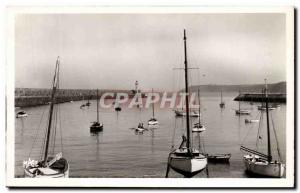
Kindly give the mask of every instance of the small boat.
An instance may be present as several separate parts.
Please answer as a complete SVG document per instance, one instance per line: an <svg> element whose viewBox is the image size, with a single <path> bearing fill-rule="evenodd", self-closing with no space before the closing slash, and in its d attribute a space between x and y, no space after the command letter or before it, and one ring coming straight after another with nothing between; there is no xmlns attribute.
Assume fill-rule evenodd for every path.
<svg viewBox="0 0 300 193"><path fill-rule="evenodd" d="M152 118L148 121L148 125L158 125L158 120L156 118Z"/></svg>
<svg viewBox="0 0 300 193"><path fill-rule="evenodd" d="M238 110L235 110L236 115L247 115L251 114L251 111L246 109L241 109L240 100L238 103L239 107ZM240 90L239 93L240 95Z"/></svg>
<svg viewBox="0 0 300 193"><path fill-rule="evenodd" d="M231 159L231 154L229 153L227 154L212 154L208 155L208 161L213 162L229 162L230 157Z"/></svg>
<svg viewBox="0 0 300 193"><path fill-rule="evenodd" d="M225 104L222 97L222 89L221 92L221 100L220 105L219 103L220 108L225 108Z"/></svg>
<svg viewBox="0 0 300 193"><path fill-rule="evenodd" d="M277 143L277 148L279 160L274 160L272 156L271 143L270 129L269 112L268 103L267 84L265 79L265 103L266 111L267 133L267 154L262 153L252 149L242 146L239 148L243 151L248 153L242 157L245 165L246 171L254 175L270 177L275 177L279 178L283 176L284 174L285 168L285 164L283 164L280 160L280 154L278 146L278 143L275 130L274 129L275 139ZM258 141L262 139L261 136L258 136L256 143L257 145ZM264 113L261 113L262 117Z"/></svg>
<svg viewBox="0 0 300 193"><path fill-rule="evenodd" d="M282 105L278 104L273 104L272 107L277 108L278 108Z"/></svg>
<svg viewBox="0 0 300 193"><path fill-rule="evenodd" d="M20 111L16 114L16 118L26 117L29 115L24 111Z"/></svg>
<svg viewBox="0 0 300 193"><path fill-rule="evenodd" d="M113 102L114 108L115 106L115 111L121 111L122 110L118 102Z"/></svg>
<svg viewBox="0 0 300 193"><path fill-rule="evenodd" d="M135 131L140 132L142 132L146 130L146 129L143 124L144 123L139 123L137 127L136 129L135 127Z"/></svg>
<svg viewBox="0 0 300 193"><path fill-rule="evenodd" d="M155 113L154 109L154 105L152 102L152 117L150 120L149 118L148 125L157 125L158 124L158 120L155 118L154 111ZM153 93L153 88L152 90L152 95Z"/></svg>
<svg viewBox="0 0 300 193"><path fill-rule="evenodd" d="M80 107L80 109L82 109L87 105L84 104L83 103Z"/></svg>
<svg viewBox="0 0 300 193"><path fill-rule="evenodd" d="M181 116L186 116L186 112L182 110L175 110L175 115L180 117ZM201 115L196 111L191 111L189 114L190 117L198 117Z"/></svg>
<svg viewBox="0 0 300 193"><path fill-rule="evenodd" d="M86 102L85 106L90 106L91 104L89 100L90 99L90 95L88 98L87 104Z"/></svg>
<svg viewBox="0 0 300 193"><path fill-rule="evenodd" d="M100 123L96 121L91 123L93 124L90 126L90 131L93 132L98 132L103 131L103 123Z"/></svg>
<svg viewBox="0 0 300 193"><path fill-rule="evenodd" d="M265 111L266 109L265 105L261 105L257 107L259 111L260 110ZM277 108L275 107L269 106L271 107L268 107L269 110L273 110Z"/></svg>
<svg viewBox="0 0 300 193"><path fill-rule="evenodd" d="M191 142L190 129L189 102L189 98L187 94L185 98L186 122L186 137L182 135L182 142L178 148L170 152L168 159L168 166L166 176L167 178L168 174L169 167L173 169L175 171L185 176L186 177L191 177L202 171L202 170L206 168L207 164L207 157L200 152L200 151L193 148ZM185 67L184 66L185 84L185 93L189 93L188 78L188 66L186 50L186 38L185 29L184 31L184 51L185 59L184 63Z"/></svg>
<svg viewBox="0 0 300 193"><path fill-rule="evenodd" d="M122 110L121 107L117 107L116 106L115 111L121 111Z"/></svg>
<svg viewBox="0 0 300 193"><path fill-rule="evenodd" d="M206 129L202 123L201 122L201 118L199 115L199 119L198 123L195 123L192 129L192 132L202 132L206 130ZM198 100L199 114L201 114L200 103L200 92L198 88Z"/></svg>
<svg viewBox="0 0 300 193"><path fill-rule="evenodd" d="M90 127L90 132L99 132L103 131L103 123L100 123L99 120L99 105L98 92L98 88L97 90L97 121L92 122L92 125Z"/></svg>
<svg viewBox="0 0 300 193"><path fill-rule="evenodd" d="M202 132L206 130L205 126L200 123L195 123L192 129L192 132Z"/></svg>
<svg viewBox="0 0 300 193"><path fill-rule="evenodd" d="M249 110L240 110L242 109L238 110L235 111L237 115L247 115L251 114L251 111Z"/></svg>
<svg viewBox="0 0 300 193"><path fill-rule="evenodd" d="M56 133L56 124L52 123L53 115L56 115L53 111L58 109L54 109L54 105L56 100L56 91L58 90L59 82L58 84L59 76L59 58L58 56L56 63L54 78L52 88L49 116L46 133L44 140L44 145L42 156L41 154L42 160L39 161L28 159L28 161L23 161L23 166L26 179L27 178L65 178L69 177L69 165L67 160L62 156L62 152L58 153L54 156L50 156L50 146L55 144L55 138L52 133ZM52 151L56 149L54 146Z"/></svg>
<svg viewBox="0 0 300 193"><path fill-rule="evenodd" d="M257 119L245 119L245 123L258 123L260 121Z"/></svg>

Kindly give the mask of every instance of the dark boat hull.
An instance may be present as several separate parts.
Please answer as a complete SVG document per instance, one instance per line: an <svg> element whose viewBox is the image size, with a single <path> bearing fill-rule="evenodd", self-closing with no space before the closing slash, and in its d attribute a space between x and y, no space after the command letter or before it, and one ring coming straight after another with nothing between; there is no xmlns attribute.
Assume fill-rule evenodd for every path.
<svg viewBox="0 0 300 193"><path fill-rule="evenodd" d="M221 155L221 154L219 155L210 155L208 156L208 160L209 162L224 163L228 163L231 157L231 154L227 154Z"/></svg>
<svg viewBox="0 0 300 193"><path fill-rule="evenodd" d="M99 125L101 126L91 126L90 129L91 132L99 132L103 131L103 125Z"/></svg>

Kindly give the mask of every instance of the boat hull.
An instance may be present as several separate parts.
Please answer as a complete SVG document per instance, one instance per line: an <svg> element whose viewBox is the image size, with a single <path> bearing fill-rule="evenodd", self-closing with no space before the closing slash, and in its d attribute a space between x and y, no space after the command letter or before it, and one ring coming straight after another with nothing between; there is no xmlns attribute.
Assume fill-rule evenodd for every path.
<svg viewBox="0 0 300 193"><path fill-rule="evenodd" d="M261 162L255 162L248 158L244 158L244 162L247 173L248 172L254 175L262 176L267 177L275 177L279 178L283 176L284 174L285 168L285 164L279 163L272 163L274 162L268 163L267 161Z"/></svg>
<svg viewBox="0 0 300 193"><path fill-rule="evenodd" d="M206 130L206 129L203 125L201 128L197 127L192 128L192 132L202 132Z"/></svg>
<svg viewBox="0 0 300 193"><path fill-rule="evenodd" d="M175 115L178 116L186 116L186 112L182 111L175 110ZM188 115L191 117L198 117L201 115L198 113L192 112Z"/></svg>
<svg viewBox="0 0 300 193"><path fill-rule="evenodd" d="M46 171L52 171L47 174L45 171L45 173L35 174L32 172L31 172L29 168L25 168L24 170L25 178L69 178L69 164L66 159L62 158L66 163L64 170L60 171L57 171L50 168L45 168L39 167L35 168L38 169ZM55 171L57 172L52 172Z"/></svg>
<svg viewBox="0 0 300 193"><path fill-rule="evenodd" d="M158 123L158 121L148 121L148 125L157 125Z"/></svg>
<svg viewBox="0 0 300 193"><path fill-rule="evenodd" d="M208 157L208 161L211 162L226 163L228 163L230 158L231 158L231 154L217 154L213 155L209 155Z"/></svg>
<svg viewBox="0 0 300 193"><path fill-rule="evenodd" d="M16 117L17 118L27 117L29 115L25 114L20 114L22 115L17 114Z"/></svg>
<svg viewBox="0 0 300 193"><path fill-rule="evenodd" d="M258 123L260 121L258 120L253 120L245 119L245 123Z"/></svg>
<svg viewBox="0 0 300 193"><path fill-rule="evenodd" d="M191 158L190 157L178 156L174 154L172 154L171 156L170 154L170 159L169 163L171 168L175 171L187 177L191 177L202 171L202 170L206 168L207 164L207 158L203 156L195 156Z"/></svg>
<svg viewBox="0 0 300 193"><path fill-rule="evenodd" d="M246 110L237 110L235 111L237 115L249 115L250 113L250 111Z"/></svg>
<svg viewBox="0 0 300 193"><path fill-rule="evenodd" d="M99 125L101 126L90 126L90 131L93 132L99 132L103 131L103 125Z"/></svg>

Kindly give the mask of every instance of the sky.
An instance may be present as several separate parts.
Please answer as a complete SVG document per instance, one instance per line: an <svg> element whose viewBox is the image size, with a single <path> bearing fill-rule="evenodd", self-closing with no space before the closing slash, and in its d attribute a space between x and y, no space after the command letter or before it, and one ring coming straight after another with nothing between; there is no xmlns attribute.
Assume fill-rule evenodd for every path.
<svg viewBox="0 0 300 193"><path fill-rule="evenodd" d="M96 89L133 89L135 81L139 80L139 87L145 90L153 88L159 90L172 90L177 79L183 78L183 71L172 69L176 67L183 67L184 62L183 39L183 28L187 33L187 54L189 67L198 67L197 72L191 72L192 77L197 77L190 84L251 84L262 83L266 77L269 83L273 83L286 80L286 30L285 15L277 13L255 13L243 14L237 13L215 14L198 14L41 14L18 14L15 21L15 86L30 88L50 88L57 56L60 56L60 88Z"/></svg>

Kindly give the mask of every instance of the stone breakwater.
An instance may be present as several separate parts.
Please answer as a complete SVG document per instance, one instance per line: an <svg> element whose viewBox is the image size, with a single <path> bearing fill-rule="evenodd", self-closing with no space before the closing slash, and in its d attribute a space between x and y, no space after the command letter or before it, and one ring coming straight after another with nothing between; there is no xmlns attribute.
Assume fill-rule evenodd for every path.
<svg viewBox="0 0 300 193"><path fill-rule="evenodd" d="M233 100L237 101L241 101L256 102L264 102L265 100L265 94L259 93L242 93L244 94L240 94ZM286 101L286 94L278 93L270 93L269 95L268 93L268 98L269 102L278 103L285 103Z"/></svg>
<svg viewBox="0 0 300 193"><path fill-rule="evenodd" d="M27 88L16 88L15 91L15 107L29 107L33 106L46 105L50 103L51 90L49 89ZM86 100L95 100L97 97L97 90L95 89L60 89L57 91L56 98L56 103L61 103L73 101ZM135 90L116 90L102 89L98 91L98 95L99 99L104 93L112 93L115 95L105 97L105 99L113 99L116 97L117 93L124 93L128 94L129 98L132 98L135 94ZM143 98L145 97L145 93L141 93L141 97Z"/></svg>

